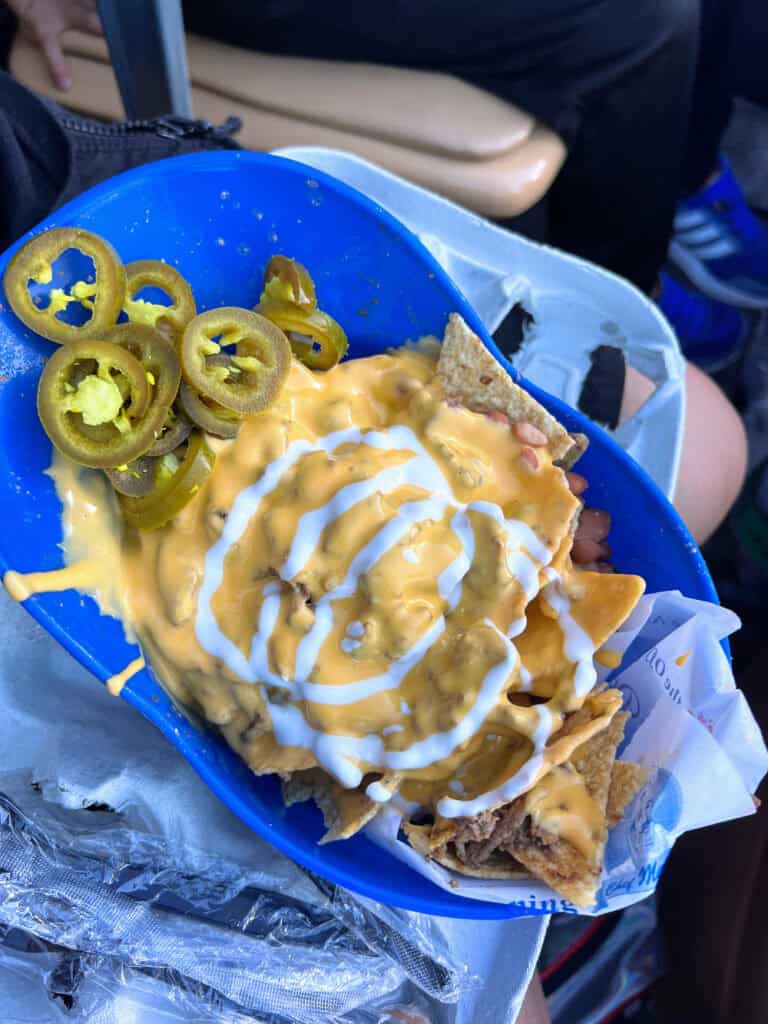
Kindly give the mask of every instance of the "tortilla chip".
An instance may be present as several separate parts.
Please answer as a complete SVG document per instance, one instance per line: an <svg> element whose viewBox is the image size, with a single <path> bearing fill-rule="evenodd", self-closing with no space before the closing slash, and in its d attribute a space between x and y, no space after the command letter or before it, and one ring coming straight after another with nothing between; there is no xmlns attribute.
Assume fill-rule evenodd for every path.
<svg viewBox="0 0 768 1024"><path fill-rule="evenodd" d="M554 553L548 566L561 577L574 571L571 559L571 552L582 509L581 504L569 525L569 531L562 541L559 547ZM543 587L548 581L548 577L540 575L540 582Z"/></svg>
<svg viewBox="0 0 768 1024"><path fill-rule="evenodd" d="M626 622L645 588L644 580L636 576L575 570L568 575L571 615L589 634L597 650ZM553 618L544 594L539 594L529 605L526 613L528 622L527 629L514 640L522 661L531 677L530 692L539 697L551 698L562 682L573 675L575 664L566 657L564 649L564 635L557 619Z"/></svg>
<svg viewBox="0 0 768 1024"><path fill-rule="evenodd" d="M595 857L593 862L566 840L546 828L544 824L537 827L530 821L527 834L524 830L510 846L514 856L540 878L577 905L587 906L594 902L596 890L602 870L605 845L608 833L607 807L614 769L617 745L622 741L626 721L629 715L625 712L615 713L607 726L575 749L569 763L582 779L589 795L595 803L603 823L595 837ZM567 728L573 728L572 721Z"/></svg>
<svg viewBox="0 0 768 1024"><path fill-rule="evenodd" d="M481 865L471 866L464 864L456 857L446 851L432 858L442 866L468 877L493 880L514 881L529 880L534 877L531 871L508 855L502 855L490 858L488 862Z"/></svg>
<svg viewBox="0 0 768 1024"><path fill-rule="evenodd" d="M640 789L646 781L648 773L646 768L637 764L615 761L612 774L607 800L606 815L609 828L618 823L624 815L625 810L634 796Z"/></svg>
<svg viewBox="0 0 768 1024"><path fill-rule="evenodd" d="M473 867L464 863L446 846L436 849L433 844L433 827L429 825L418 825L404 821L402 827L411 847L426 858L431 859L443 866L460 874L472 877L502 879L522 879L531 877L529 872L507 855L500 855L481 865Z"/></svg>
<svg viewBox="0 0 768 1024"><path fill-rule="evenodd" d="M469 833L484 835L482 839L461 838L461 832L451 842L429 852L438 863L470 876L504 880L525 877L526 873L545 882L567 899L579 905L592 904L601 872L607 827L597 803L588 791L585 779L568 763L556 768L525 794L488 816L491 823L484 833ZM582 793L582 798L591 802L598 822L597 831L593 836L594 848L589 855L569 842L546 822L547 801L556 821L560 813L559 806L552 804L552 793L545 788L554 775L566 778L568 786L577 786ZM422 834L418 842L422 851L430 845L428 837ZM542 805L543 800L544 820L537 820L533 807L541 813Z"/></svg>
<svg viewBox="0 0 768 1024"><path fill-rule="evenodd" d="M317 763L314 753L310 749L293 746L285 746L278 744L272 732L253 733L248 731L234 733L228 726L221 726L220 730L232 747L242 758L254 774L259 775L276 773L282 775L313 768Z"/></svg>
<svg viewBox="0 0 768 1024"><path fill-rule="evenodd" d="M525 796L514 802L516 812L513 816L513 829L505 837L502 845L481 863L469 864L460 855L461 843L447 844L437 849L431 849L429 840L423 829L420 835L416 834L413 826L404 828L409 839L416 849L445 867L471 877L501 880L516 880L534 877L544 881L564 897L577 905L586 906L593 904L601 869L601 860L590 862L582 853L552 833L541 833L532 827L532 821L525 811Z"/></svg>
<svg viewBox="0 0 768 1024"><path fill-rule="evenodd" d="M404 820L402 824L402 828L405 833L410 845L418 852L427 857L431 856L432 852L431 840L432 825L419 825Z"/></svg>
<svg viewBox="0 0 768 1024"><path fill-rule="evenodd" d="M642 577L627 574L594 572L578 569L568 577L568 593L571 603L571 615L589 634L597 651L615 633L631 614L645 590L645 582Z"/></svg>
<svg viewBox="0 0 768 1024"><path fill-rule="evenodd" d="M543 766L541 779L553 768L568 761L581 748L587 748L587 743L608 727L621 706L622 697L618 690L606 689L599 693L594 692L587 697L582 708L565 717L563 725L550 739L546 748L547 763ZM427 827L431 851L454 840L460 823L468 819L459 818L445 818L438 815L432 825ZM482 816L492 816L494 811L510 803L502 799L482 812Z"/></svg>
<svg viewBox="0 0 768 1024"><path fill-rule="evenodd" d="M614 689L608 689L601 692L594 692L586 698L584 704L578 711L566 716L562 727L550 737L546 747L546 751L549 767L553 767L570 759L578 748L607 728L622 705L622 693Z"/></svg>
<svg viewBox="0 0 768 1024"><path fill-rule="evenodd" d="M577 750L608 727L621 706L622 698L620 691L613 689L606 689L601 692L594 692L587 696L583 705L579 710L567 715L560 729L550 737L545 750L546 760L539 773L532 781L530 789L553 768L568 762ZM430 829L430 845L433 850L454 840L460 823L466 820L461 818L445 818L438 815ZM489 815L511 801L500 798L497 803L490 805L482 814ZM502 724L505 709L501 708L498 713L492 712L491 723ZM497 785L502 786L504 781L498 780Z"/></svg>
<svg viewBox="0 0 768 1024"><path fill-rule="evenodd" d="M614 769L616 762L616 750L623 737L626 722L630 716L627 712L620 712L614 715L607 727L576 748L570 760L571 765L577 770L584 780L588 791L600 808L602 815L606 816L609 794L613 781Z"/></svg>
<svg viewBox="0 0 768 1024"><path fill-rule="evenodd" d="M525 833L518 837L512 848L513 855L536 877L548 884L555 891L577 906L588 907L594 904L602 867L602 858L599 865L590 864L586 857L567 842L550 834L545 844L541 843L541 837L535 833Z"/></svg>
<svg viewBox="0 0 768 1024"><path fill-rule="evenodd" d="M320 844L349 838L362 829L381 810L382 804L371 800L362 789L344 789L321 768L313 768L308 770L295 773L282 784L283 797L287 806L313 799L322 812L328 832L319 840ZM396 790L401 776L393 773L380 777L379 784L392 791ZM370 780L365 779L363 786Z"/></svg>
<svg viewBox="0 0 768 1024"><path fill-rule="evenodd" d="M485 863L478 865L469 865L462 862L460 858L453 853L447 847L431 854L431 859L441 866L453 871L460 875L475 878L502 881L516 881L529 880L534 877L529 870L508 854L494 854Z"/></svg>
<svg viewBox="0 0 768 1024"><path fill-rule="evenodd" d="M517 385L458 314L450 314L438 362L438 372L447 396L461 401L464 405L489 411L497 410L506 413L512 422L526 421L541 430L547 437L549 450L554 460L567 460L570 454L579 446L560 423L543 408L530 394Z"/></svg>
<svg viewBox="0 0 768 1024"><path fill-rule="evenodd" d="M565 470L570 470L587 449L589 445L589 439L583 433L577 432L570 434L572 447L564 456L556 461L561 468Z"/></svg>
<svg viewBox="0 0 768 1024"><path fill-rule="evenodd" d="M545 882L567 899L581 906L592 905L602 869L605 843L607 839L609 794L614 773L616 747L621 742L628 714L617 712L621 699L618 691L605 690L590 695L581 709L566 718L564 725L553 738L546 752L557 750L555 770L561 774L572 773L574 783L586 791L584 798L593 801L598 823L593 835L594 851L591 858L547 826L546 818L535 822L528 809L536 804L536 793L545 785L552 768L525 794L508 804L500 805L464 822L478 822L460 839L462 819L438 819L433 826L409 826L405 831L415 848L444 866L473 877L494 878L502 880L525 877L527 872ZM478 858L478 847L484 859L479 863L466 863L466 856Z"/></svg>

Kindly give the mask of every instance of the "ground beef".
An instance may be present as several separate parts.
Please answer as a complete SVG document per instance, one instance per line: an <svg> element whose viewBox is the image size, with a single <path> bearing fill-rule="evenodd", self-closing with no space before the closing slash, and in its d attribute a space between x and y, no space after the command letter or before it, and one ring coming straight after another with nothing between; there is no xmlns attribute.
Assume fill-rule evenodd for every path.
<svg viewBox="0 0 768 1024"><path fill-rule="evenodd" d="M458 859L470 866L476 867L486 862L497 849L504 846L520 828L525 815L523 799L518 799L493 811L484 812L470 818L465 818L457 820L457 833L452 842Z"/></svg>
<svg viewBox="0 0 768 1024"><path fill-rule="evenodd" d="M471 817L457 819L457 832L455 838L457 842L481 841L490 837L495 829L498 818L496 811L486 811Z"/></svg>

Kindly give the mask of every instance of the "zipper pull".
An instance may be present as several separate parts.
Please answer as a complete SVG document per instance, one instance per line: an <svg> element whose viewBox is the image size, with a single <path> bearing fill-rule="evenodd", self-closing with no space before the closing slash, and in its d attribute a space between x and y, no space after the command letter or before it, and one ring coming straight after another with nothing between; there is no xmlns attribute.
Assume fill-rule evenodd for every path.
<svg viewBox="0 0 768 1024"><path fill-rule="evenodd" d="M242 128L242 120L235 116L230 116L223 124L215 125L208 121L203 119L192 120L174 115L169 115L148 121L138 122L132 122L131 127L137 129L151 129L160 137L172 139L202 138L216 140L229 139Z"/></svg>

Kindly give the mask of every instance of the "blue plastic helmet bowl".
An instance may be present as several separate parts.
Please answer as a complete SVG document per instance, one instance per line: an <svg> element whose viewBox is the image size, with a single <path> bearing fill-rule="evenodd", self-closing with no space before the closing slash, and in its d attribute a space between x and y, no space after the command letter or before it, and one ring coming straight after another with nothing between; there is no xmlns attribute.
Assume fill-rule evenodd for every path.
<svg viewBox="0 0 768 1024"><path fill-rule="evenodd" d="M441 335L449 312L459 311L501 363L511 370L467 303L429 253L408 230L363 195L311 168L280 158L245 152L220 152L176 158L133 170L90 190L49 217L35 232L55 226L81 225L110 239L124 261L157 257L177 267L192 284L200 310L226 304L252 306L258 298L264 263L276 252L298 258L311 269L323 306L347 328L351 357L365 356L427 334ZM386 904L452 917L508 918L536 912L530 908L473 901L444 892L361 836L318 847L323 828L319 812L309 803L285 809L273 777L256 778L216 734L200 731L179 713L146 670L127 683L121 695L163 731L228 807L257 833L320 876ZM0 308L0 494L0 568L30 571L60 568L60 508L51 480L42 473L50 463L50 445L37 420L34 395L41 366L54 347L30 333L3 304ZM676 588L692 598L718 600L699 550L669 503L645 473L601 430L558 401L525 384L570 429L587 433L592 444L577 468L590 479L590 503L613 513L612 554L620 570L644 575L650 591ZM74 592L33 596L26 608L84 665L102 680L123 669L137 655L116 620L100 616L95 603ZM26 238L0 260L2 274L10 256Z"/></svg>

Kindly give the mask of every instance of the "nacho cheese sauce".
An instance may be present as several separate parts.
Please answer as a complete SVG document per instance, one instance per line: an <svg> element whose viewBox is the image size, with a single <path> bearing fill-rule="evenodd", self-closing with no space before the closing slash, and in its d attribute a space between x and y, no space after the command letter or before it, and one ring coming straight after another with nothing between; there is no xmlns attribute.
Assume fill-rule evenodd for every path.
<svg viewBox="0 0 768 1024"><path fill-rule="evenodd" d="M4 575L3 584L13 600L22 601L39 592L58 592L73 589L92 595L103 613L126 621L121 576L121 543L118 516L111 488L102 473L88 472L54 450L53 462L47 473L53 480L57 495L62 505L62 540L60 544L64 555L65 568L48 572L19 573L12 570Z"/></svg>
<svg viewBox="0 0 768 1024"><path fill-rule="evenodd" d="M432 353L412 349L340 364L324 374L313 374L295 360L280 397L268 410L244 421L236 440L210 442L218 454L214 471L195 498L169 526L149 532L126 531L120 551L101 557L119 583L119 606L159 679L180 703L214 723L255 772L291 772L319 765L346 788L363 787L371 801L426 809L445 817L470 816L526 792L557 763L548 743L568 713L579 709L595 683L594 654L606 639L595 593L609 578L573 569L569 557L573 519L581 505L545 448L537 449L537 470L520 457L523 447L508 426L445 400ZM564 767L537 796L535 812L581 849L587 841L588 796ZM70 504L84 501L78 483L66 480ZM634 577L616 577L614 587L635 586Z"/></svg>
<svg viewBox="0 0 768 1024"><path fill-rule="evenodd" d="M540 467L533 471L520 456L523 448L506 425L445 401L432 356L414 349L350 362L315 375L295 361L280 397L267 411L245 421L235 441L217 443L216 469L197 497L166 529L128 535L122 555L127 613L160 677L179 700L214 722L254 770L289 772L320 765L348 789L363 786L369 799L384 804L394 795L448 817L470 815L528 790L550 767L546 743L567 714L580 706L596 680L593 657L599 637L590 635L589 603L577 600L589 590L591 574L574 573L567 558L572 520L580 505L544 449L538 449ZM538 636L559 652L555 660L566 667L539 705L527 695L543 673L533 650ZM525 642L532 601L535 607L536 635Z"/></svg>
<svg viewBox="0 0 768 1024"><path fill-rule="evenodd" d="M127 682L146 667L146 663L142 655L134 659L120 672L115 674L106 680L106 687L109 693L113 696L119 696L123 688Z"/></svg>

